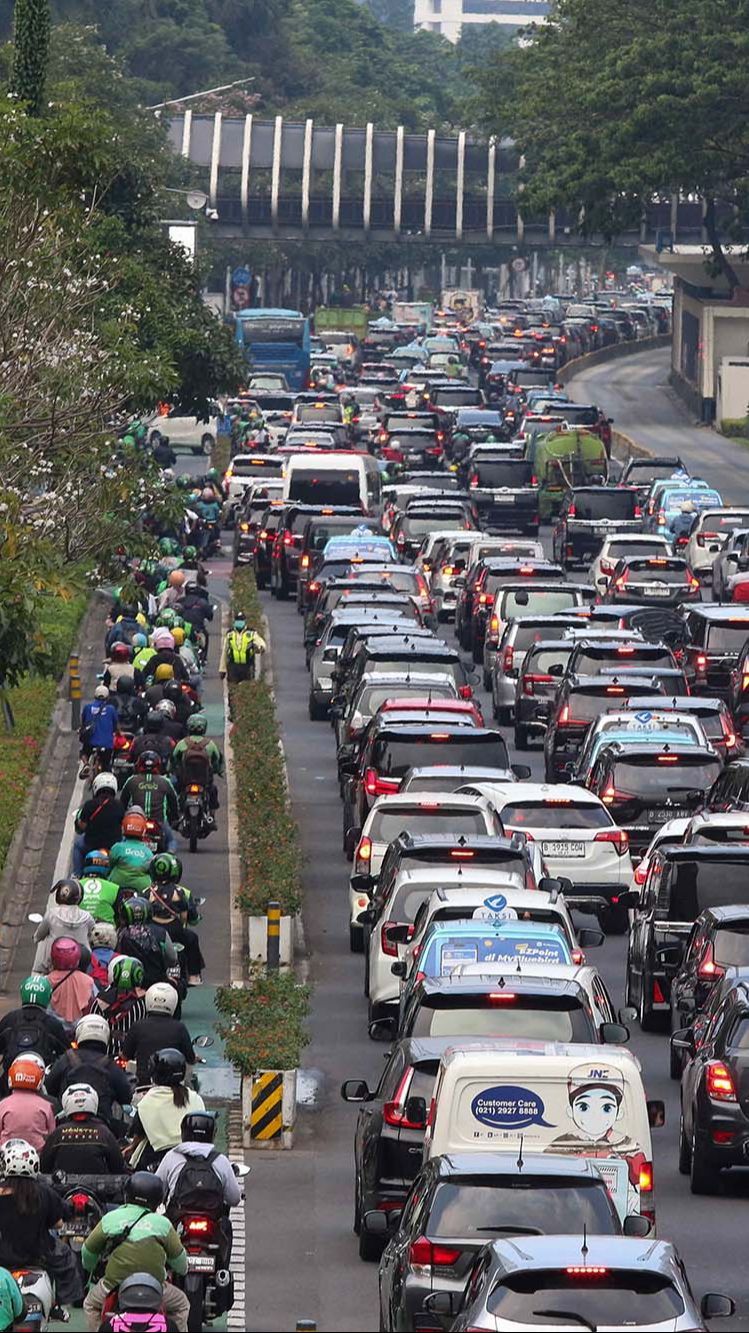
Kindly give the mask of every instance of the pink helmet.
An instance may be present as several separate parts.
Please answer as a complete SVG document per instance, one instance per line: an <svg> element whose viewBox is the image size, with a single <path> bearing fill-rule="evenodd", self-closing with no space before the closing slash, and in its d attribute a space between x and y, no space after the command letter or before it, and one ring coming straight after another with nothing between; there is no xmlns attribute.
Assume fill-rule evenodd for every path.
<svg viewBox="0 0 749 1333"><path fill-rule="evenodd" d="M66 971L75 970L80 964L82 953L80 944L75 939L68 937L60 937L53 942L51 948L51 961L53 970Z"/></svg>
<svg viewBox="0 0 749 1333"><path fill-rule="evenodd" d="M174 640L170 630L165 627L159 627L154 632L152 636L152 643L155 649L174 649Z"/></svg>

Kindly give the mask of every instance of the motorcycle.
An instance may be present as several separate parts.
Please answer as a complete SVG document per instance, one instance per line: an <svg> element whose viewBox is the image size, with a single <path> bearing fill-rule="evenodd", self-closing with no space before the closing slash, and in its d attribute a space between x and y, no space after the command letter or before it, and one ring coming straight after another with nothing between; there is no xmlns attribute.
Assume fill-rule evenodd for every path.
<svg viewBox="0 0 749 1333"><path fill-rule="evenodd" d="M208 836L215 828L215 821L209 807L208 791L204 785L196 782L189 782L181 799L181 809L180 832L189 842L189 850L196 853L199 840Z"/></svg>
<svg viewBox="0 0 749 1333"><path fill-rule="evenodd" d="M112 762L112 771L117 778L118 788L121 790L127 780L132 774L134 770L134 765L131 757L131 753L134 740L134 734L129 732L123 732L115 734Z"/></svg>
<svg viewBox="0 0 749 1333"><path fill-rule="evenodd" d="M150 847L154 854L165 850L166 846L160 821L153 818L147 818L146 825L146 832L143 841Z"/></svg>
<svg viewBox="0 0 749 1333"><path fill-rule="evenodd" d="M91 1175L83 1174L72 1176L62 1170L57 1170L50 1176L50 1182L62 1199L70 1205L71 1213L58 1230L59 1237L78 1257L86 1238L99 1222L104 1213L124 1202L124 1186L128 1177L124 1175Z"/></svg>
<svg viewBox="0 0 749 1333"><path fill-rule="evenodd" d="M12 1326L14 1333L36 1333L47 1328L53 1312L55 1304L53 1283L46 1271L40 1268L26 1267L12 1271L18 1285L24 1300L25 1312Z"/></svg>
<svg viewBox="0 0 749 1333"><path fill-rule="evenodd" d="M204 541L201 554L207 557L221 553L221 530L219 521L207 520L203 520L203 527Z"/></svg>
<svg viewBox="0 0 749 1333"><path fill-rule="evenodd" d="M179 1218L175 1224L186 1252L188 1267L186 1275L176 1279L190 1302L188 1321L188 1333L196 1333L232 1308L234 1297L233 1275L227 1267L220 1266L221 1258L229 1260L230 1256L225 1254L226 1242L219 1219L210 1214L192 1212ZM242 1178L249 1174L251 1168L243 1164L232 1163L234 1173Z"/></svg>

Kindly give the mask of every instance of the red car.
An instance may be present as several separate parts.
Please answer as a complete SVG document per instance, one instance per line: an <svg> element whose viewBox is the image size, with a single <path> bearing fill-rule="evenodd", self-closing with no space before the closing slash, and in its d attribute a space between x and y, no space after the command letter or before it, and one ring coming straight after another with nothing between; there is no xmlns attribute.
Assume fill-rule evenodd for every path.
<svg viewBox="0 0 749 1333"><path fill-rule="evenodd" d="M451 699L439 698L432 701L428 695L418 696L392 697L384 701L377 710L378 715L389 719L392 713L402 714L413 713L428 714L427 721L438 714L441 720L447 722L471 721L473 725L483 728L485 724L479 703L474 699ZM409 720L405 716L397 720Z"/></svg>

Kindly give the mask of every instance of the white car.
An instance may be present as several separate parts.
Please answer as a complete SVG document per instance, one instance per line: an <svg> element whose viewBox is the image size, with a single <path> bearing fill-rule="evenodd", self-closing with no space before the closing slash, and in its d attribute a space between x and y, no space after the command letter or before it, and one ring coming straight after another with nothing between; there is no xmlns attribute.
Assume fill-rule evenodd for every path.
<svg viewBox="0 0 749 1333"><path fill-rule="evenodd" d="M554 963L513 963L511 969L506 962L479 963L459 964L451 971L451 975L463 977L507 978L512 969L528 977L545 977L552 981L559 980L576 983L584 991L598 1027L605 1023L618 1023L617 1014L611 997L597 968L587 964L569 965ZM634 1008L629 1015L633 1021L636 1015Z"/></svg>
<svg viewBox="0 0 749 1333"><path fill-rule="evenodd" d="M437 545L445 539L457 538L465 533L465 529L451 527L446 529L438 528L428 534L424 539L413 563L415 568L429 581L433 566L432 553Z"/></svg>
<svg viewBox="0 0 749 1333"><path fill-rule="evenodd" d="M567 893L567 901L597 908L610 929L627 925L626 907L619 904L619 896L633 889L634 874L627 833L617 827L603 802L593 793L571 784L523 783L496 786L479 784L459 790L486 795L498 811L506 832L520 831L538 843L549 875L568 878L572 883L572 893Z"/></svg>
<svg viewBox="0 0 749 1333"><path fill-rule="evenodd" d="M717 812L703 811L691 817L687 824L683 839L684 844L728 844L749 842L749 814L739 811Z"/></svg>
<svg viewBox="0 0 749 1333"><path fill-rule="evenodd" d="M706 582L712 579L713 564L731 533L735 530L749 527L749 509L726 507L701 510L683 553L687 563L697 577Z"/></svg>
<svg viewBox="0 0 749 1333"><path fill-rule="evenodd" d="M660 846L666 843L679 844L683 842L685 832L691 822L691 818L677 817L666 822L657 829L636 868L634 874L634 883L637 888L641 888L647 880L650 864L653 856Z"/></svg>
<svg viewBox="0 0 749 1333"><path fill-rule="evenodd" d="M614 532L605 538L599 551L589 567L588 581L601 591L606 589L617 562L624 558L632 556L670 556L673 552L670 544L664 536Z"/></svg>
<svg viewBox="0 0 749 1333"><path fill-rule="evenodd" d="M416 791L377 798L367 817L354 853L352 879L349 886L350 944L353 951L360 952L363 946L363 930L357 919L370 903L362 877L372 882L378 877L383 858L390 843L403 831L413 834L446 834L458 838L462 835L502 835L502 826L491 803L483 797L459 796L449 792L437 793Z"/></svg>

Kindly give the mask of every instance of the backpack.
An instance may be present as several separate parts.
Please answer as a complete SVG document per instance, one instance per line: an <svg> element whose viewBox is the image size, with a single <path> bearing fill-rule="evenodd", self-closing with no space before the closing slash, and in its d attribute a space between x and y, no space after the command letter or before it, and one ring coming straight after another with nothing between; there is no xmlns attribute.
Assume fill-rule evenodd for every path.
<svg viewBox="0 0 749 1333"><path fill-rule="evenodd" d="M103 990L108 984L108 965L115 952L112 948L105 946L97 946L92 952L90 965L88 971L93 978L98 988Z"/></svg>
<svg viewBox="0 0 749 1333"><path fill-rule="evenodd" d="M169 1322L163 1312L143 1312L112 1313L106 1316L104 1321L100 1326L100 1330L113 1333L166 1333L167 1330L176 1328L175 1324Z"/></svg>
<svg viewBox="0 0 749 1333"><path fill-rule="evenodd" d="M147 989L149 985L164 980L165 974L164 958L160 941L148 924L137 923L122 929L118 941L118 949L141 962L144 970L144 980L143 985Z"/></svg>
<svg viewBox="0 0 749 1333"><path fill-rule="evenodd" d="M168 1212L169 1216L190 1213L208 1214L215 1216L222 1214L225 1210L223 1183L213 1168L212 1163L220 1154L213 1148L208 1155L193 1155L179 1147L174 1150L185 1158L185 1163L176 1181L169 1199Z"/></svg>
<svg viewBox="0 0 749 1333"><path fill-rule="evenodd" d="M210 756L207 752L207 747L210 742L206 737L192 737L187 740L181 763L184 784L192 782L202 786L209 786L212 772L212 766Z"/></svg>
<svg viewBox="0 0 749 1333"><path fill-rule="evenodd" d="M22 1020L12 1029L12 1038L8 1046L4 1059L5 1068L8 1069L13 1059L25 1052L34 1051L47 1061L53 1056L55 1044L43 1019L41 1010L37 1015L24 1015Z"/></svg>

